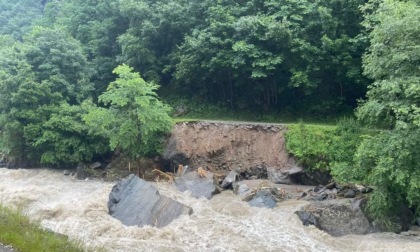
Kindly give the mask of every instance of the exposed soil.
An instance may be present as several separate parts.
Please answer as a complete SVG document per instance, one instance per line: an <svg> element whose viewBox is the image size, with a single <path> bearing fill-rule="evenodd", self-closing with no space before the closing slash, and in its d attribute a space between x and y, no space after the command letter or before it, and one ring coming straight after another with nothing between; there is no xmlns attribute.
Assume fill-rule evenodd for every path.
<svg viewBox="0 0 420 252"><path fill-rule="evenodd" d="M294 164L293 160L286 151L285 146L284 132L286 131L286 126L275 124L265 124L226 122L184 122L174 126L163 156L163 168L169 171L172 171L177 168L179 164L188 165L195 169L202 167L217 174L225 174L231 170L235 170L245 178L267 178L266 167L274 167L283 171L290 169Z"/></svg>

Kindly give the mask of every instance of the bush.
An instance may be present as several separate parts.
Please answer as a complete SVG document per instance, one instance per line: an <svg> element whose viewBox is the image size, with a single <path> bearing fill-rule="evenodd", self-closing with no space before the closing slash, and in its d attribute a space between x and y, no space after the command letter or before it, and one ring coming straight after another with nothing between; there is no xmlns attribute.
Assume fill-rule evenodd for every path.
<svg viewBox="0 0 420 252"><path fill-rule="evenodd" d="M401 206L408 206L412 208L418 216L420 213L420 148L420 129L411 129L387 131L382 132L375 137L367 137L362 143L358 149L355 156L355 168L351 172L353 177L361 178L363 182L371 185L376 188L368 205L369 212L376 218L382 219L401 214Z"/></svg>
<svg viewBox="0 0 420 252"><path fill-rule="evenodd" d="M310 170L314 170L331 172L339 176L342 169L346 169L353 164L353 157L356 150L360 144L362 134L368 132L362 129L357 121L351 118L344 118L338 121L337 126L305 125L302 121L297 125L291 125L286 135L286 148L296 159L299 164Z"/></svg>
<svg viewBox="0 0 420 252"><path fill-rule="evenodd" d="M331 138L334 128L330 127L311 125L305 125L302 121L297 125L290 125L285 137L286 137L286 150L293 155L299 164L310 170L314 170L329 171L329 164L330 160L328 150L328 145L332 140Z"/></svg>

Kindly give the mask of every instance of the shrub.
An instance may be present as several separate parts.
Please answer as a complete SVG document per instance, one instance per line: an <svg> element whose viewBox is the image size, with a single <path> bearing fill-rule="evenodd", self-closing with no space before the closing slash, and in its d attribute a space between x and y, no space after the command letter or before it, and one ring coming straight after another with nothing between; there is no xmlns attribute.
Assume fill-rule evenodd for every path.
<svg viewBox="0 0 420 252"><path fill-rule="evenodd" d="M352 118L344 118L339 120L336 126L306 125L302 122L297 125L291 125L286 135L286 148L296 159L298 163L310 170L315 170L331 172L341 178L340 173L342 169L346 169L352 165L354 153L361 142L361 135L368 133L365 129L361 128L358 122Z"/></svg>

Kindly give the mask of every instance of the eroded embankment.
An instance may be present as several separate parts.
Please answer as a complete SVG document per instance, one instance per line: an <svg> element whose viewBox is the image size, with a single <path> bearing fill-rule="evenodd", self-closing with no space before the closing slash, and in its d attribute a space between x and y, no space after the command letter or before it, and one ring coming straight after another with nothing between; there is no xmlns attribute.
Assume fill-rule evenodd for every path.
<svg viewBox="0 0 420 252"><path fill-rule="evenodd" d="M175 125L165 150L163 157L165 161L164 168L168 170L172 170L178 166L178 164L189 165L195 168L202 167L215 173L219 173L223 174L231 170L235 170L241 174L246 178L252 177L263 178L267 178L267 168L285 171L289 170L294 164L293 160L286 151L284 134L286 130L285 125L255 124L220 122L183 122Z"/></svg>

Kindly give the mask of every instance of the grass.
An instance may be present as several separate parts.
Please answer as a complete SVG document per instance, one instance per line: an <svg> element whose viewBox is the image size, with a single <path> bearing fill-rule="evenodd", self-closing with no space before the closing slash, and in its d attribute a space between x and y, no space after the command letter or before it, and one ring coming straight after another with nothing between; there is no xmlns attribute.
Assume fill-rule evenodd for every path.
<svg viewBox="0 0 420 252"><path fill-rule="evenodd" d="M278 112L272 112L258 113L255 111L233 111L225 109L214 109L207 112L199 111L200 112L191 111L181 116L173 118L176 123L181 122L189 122L210 120L221 121L234 121L268 123L276 123L281 124L294 125L298 124L302 121L307 125L332 126L336 125L339 118L343 117L345 115L338 115L335 117L320 117L307 115L291 114L286 112L282 113Z"/></svg>
<svg viewBox="0 0 420 252"><path fill-rule="evenodd" d="M32 222L19 211L14 211L4 206L0 205L0 242L7 245L11 245L15 250L23 252L43 252L47 251L52 252L64 252L62 251L71 252L75 252L84 251L80 243L69 240L67 236L57 234L50 231L44 230L39 226L41 225Z"/></svg>
<svg viewBox="0 0 420 252"><path fill-rule="evenodd" d="M221 121L229 121L248 122L253 123L251 122L260 123L275 123L288 125L289 129L290 127L294 128L300 124L300 119L295 119L289 118L285 119L279 118L276 120L252 120L252 118L247 117L243 118L239 117L231 117L227 116L216 118L211 117L189 116L183 117L177 117L173 118L175 123L189 122L206 121L210 120ZM311 128L318 129L333 129L336 125L336 120L325 120L323 121L311 118L307 118L306 120L303 120L305 125Z"/></svg>
<svg viewBox="0 0 420 252"><path fill-rule="evenodd" d="M242 109L232 110L224 106L200 102L193 100L179 98L166 101L175 109L173 111L174 115L177 107L184 107L187 112L181 116L174 118L175 122L184 122L208 120L229 121L261 122L269 123L292 124L298 123L301 119L307 124L313 124L332 125L336 124L338 118L346 115L351 116L350 114L344 114L325 116L305 111L297 112L285 109L281 111L270 111L256 108L252 109Z"/></svg>

